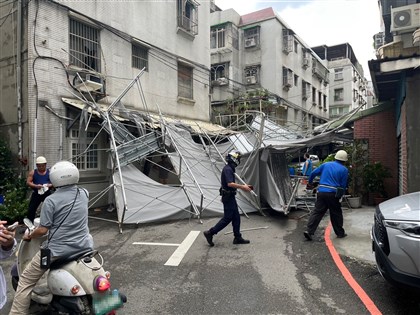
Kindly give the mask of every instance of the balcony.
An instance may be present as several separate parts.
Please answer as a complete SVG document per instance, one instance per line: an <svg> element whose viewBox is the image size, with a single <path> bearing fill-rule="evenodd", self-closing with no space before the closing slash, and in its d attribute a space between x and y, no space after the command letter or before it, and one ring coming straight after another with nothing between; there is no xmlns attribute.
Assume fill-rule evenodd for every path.
<svg viewBox="0 0 420 315"><path fill-rule="evenodd" d="M192 36L196 36L198 33L198 24L196 19L194 20L191 19L184 15L179 15L178 18L178 28L185 32L186 33Z"/></svg>

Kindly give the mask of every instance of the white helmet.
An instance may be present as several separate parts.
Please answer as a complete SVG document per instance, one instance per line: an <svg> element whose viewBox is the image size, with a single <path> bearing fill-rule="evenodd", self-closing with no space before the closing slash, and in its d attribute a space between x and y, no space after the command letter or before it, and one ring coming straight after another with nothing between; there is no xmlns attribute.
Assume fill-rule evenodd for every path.
<svg viewBox="0 0 420 315"><path fill-rule="evenodd" d="M46 158L43 156L39 156L38 158L37 156L36 163L37 164L46 164L47 162Z"/></svg>
<svg viewBox="0 0 420 315"><path fill-rule="evenodd" d="M77 184L79 180L79 171L77 167L73 163L66 161L60 161L53 165L50 170L50 180L52 184L55 188L70 185Z"/></svg>
<svg viewBox="0 0 420 315"><path fill-rule="evenodd" d="M348 156L347 152L343 150L339 150L335 155L335 160L343 161L344 162L348 160Z"/></svg>
<svg viewBox="0 0 420 315"><path fill-rule="evenodd" d="M226 161L229 162L227 163L232 162L237 166L240 164L241 154L239 151L230 151L226 157Z"/></svg>

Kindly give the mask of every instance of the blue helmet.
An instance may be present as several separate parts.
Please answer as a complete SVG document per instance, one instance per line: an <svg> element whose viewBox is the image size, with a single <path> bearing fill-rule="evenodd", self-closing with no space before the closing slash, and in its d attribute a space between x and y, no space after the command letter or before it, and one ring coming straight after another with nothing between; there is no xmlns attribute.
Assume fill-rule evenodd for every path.
<svg viewBox="0 0 420 315"><path fill-rule="evenodd" d="M239 151L232 151L228 153L226 157L226 162L231 162L235 164L235 166L238 166L240 164L241 154Z"/></svg>

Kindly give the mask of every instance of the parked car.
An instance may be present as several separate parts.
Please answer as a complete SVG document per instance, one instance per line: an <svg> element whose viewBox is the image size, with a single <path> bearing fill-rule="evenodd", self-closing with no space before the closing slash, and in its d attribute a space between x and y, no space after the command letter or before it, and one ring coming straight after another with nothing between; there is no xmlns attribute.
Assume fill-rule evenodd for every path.
<svg viewBox="0 0 420 315"><path fill-rule="evenodd" d="M376 264L379 271L383 277L392 284L397 285L406 285L420 289L420 192L416 192L400 196L394 198L381 203L376 208L374 219L374 223L371 234L373 250L375 254Z"/></svg>

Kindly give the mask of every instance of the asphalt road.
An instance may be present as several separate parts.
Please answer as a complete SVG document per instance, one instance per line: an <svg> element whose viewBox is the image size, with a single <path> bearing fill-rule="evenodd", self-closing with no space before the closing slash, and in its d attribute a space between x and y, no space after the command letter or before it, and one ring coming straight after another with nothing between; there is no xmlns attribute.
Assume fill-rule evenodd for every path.
<svg viewBox="0 0 420 315"><path fill-rule="evenodd" d="M214 237L215 247L209 247L201 232L218 222L219 217L203 218L203 225L194 219L135 226L124 226L120 235L117 223L91 219L89 224L97 247L105 258L105 269L111 271L111 281L113 288L118 288L128 296L128 302L118 314L304 314L369 314L366 308L344 279L331 258L322 237L327 220L323 220L313 243L305 241L302 234L307 218L304 211L294 211L286 217L276 213L264 217L253 213L249 219L242 217L243 236L252 240L250 245L232 245L233 238L230 226ZM346 266L383 314L420 314L419 292L393 288L383 280L373 265L347 257L342 257ZM13 294L9 285L9 302L1 313L7 314ZM12 263L10 259L1 263L5 271L9 270ZM110 216L105 210L91 215ZM188 235L194 239L189 244L186 240ZM192 231L200 231L195 239ZM183 248L187 248L183 254L178 251ZM175 262L175 266L164 265Z"/></svg>

